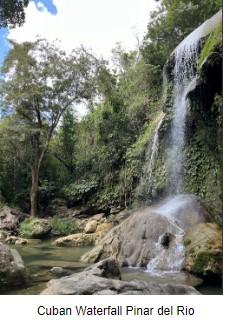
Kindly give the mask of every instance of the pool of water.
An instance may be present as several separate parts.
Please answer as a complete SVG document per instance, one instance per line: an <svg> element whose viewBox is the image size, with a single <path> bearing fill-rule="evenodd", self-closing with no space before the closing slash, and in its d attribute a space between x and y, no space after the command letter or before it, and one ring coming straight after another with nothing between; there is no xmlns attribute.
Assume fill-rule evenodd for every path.
<svg viewBox="0 0 225 321"><path fill-rule="evenodd" d="M141 280L149 282L164 284L168 283L175 284L183 284L195 287L201 294L208 295L222 295L223 293L222 287L222 283L216 282L203 282L201 278L196 277L191 274L184 272L179 272L175 273L167 272L150 273L143 269L137 268L123 268L121 270L122 276L122 280L130 281L135 280Z"/></svg>
<svg viewBox="0 0 225 321"><path fill-rule="evenodd" d="M22 257L27 268L28 280L27 284L23 288L0 291L0 294L4 294L13 295L17 294L26 295L30 294L31 295L40 294L41 291L46 288L46 283L55 277L50 271L52 267L61 267L71 271L73 273L77 273L83 270L87 265L80 262L80 259L83 254L90 250L90 247L77 248L73 247L58 247L54 246L52 241L44 241L40 242L35 242L34 244L27 246L17 246L16 248ZM222 294L222 284L201 282L202 280L188 273L180 272L182 273L167 273L163 272L159 273L150 273L143 269L137 268L122 268L121 270L122 280L130 281L133 280L141 280L149 282L160 283L184 284L195 287L201 294L216 295Z"/></svg>
<svg viewBox="0 0 225 321"><path fill-rule="evenodd" d="M74 273L81 271L87 266L80 262L80 257L90 249L90 247L77 248L75 247L57 247L52 245L52 241L44 241L38 243L27 246L19 246L15 247L23 258L26 268L27 268L28 280L27 284L22 288L14 290L8 290L1 294L38 294L46 287L46 283L51 279L56 278L50 271L52 267L61 267L69 270Z"/></svg>

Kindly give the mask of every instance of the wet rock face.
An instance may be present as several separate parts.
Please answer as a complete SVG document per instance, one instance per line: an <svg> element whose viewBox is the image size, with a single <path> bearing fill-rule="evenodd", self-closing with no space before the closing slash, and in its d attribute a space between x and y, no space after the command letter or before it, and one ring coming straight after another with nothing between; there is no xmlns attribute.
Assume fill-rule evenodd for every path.
<svg viewBox="0 0 225 321"><path fill-rule="evenodd" d="M118 261L121 266L125 266L146 267L150 261L158 256L160 251L164 253L160 263L160 270L169 270L169 259L162 259L172 255L175 261L176 254L179 249L179 244L183 245L183 235L184 231L197 224L206 221L208 217L207 214L196 199L191 196L184 195L166 201L153 207L148 207L135 212L119 225L115 227L100 241L96 247L82 257L83 262L96 262L105 258L114 256ZM180 253L181 259L184 255Z"/></svg>
<svg viewBox="0 0 225 321"><path fill-rule="evenodd" d="M147 295L152 294L200 294L194 288L183 285L164 284L160 285L143 281L137 281L137 280L129 282L120 280L121 277L118 263L115 259L112 258L104 260L86 269L80 273L73 274L70 276L61 278L57 280L53 280L49 282L46 289L40 294L71 295L107 295L126 294L130 295L141 294Z"/></svg>
<svg viewBox="0 0 225 321"><path fill-rule="evenodd" d="M10 208L6 206L0 211L0 230L4 230L12 232L17 232L18 227L20 222L25 218L25 214L16 209Z"/></svg>
<svg viewBox="0 0 225 321"><path fill-rule="evenodd" d="M116 257L121 266L147 266L149 260L155 256L157 252L157 243L161 235L167 232L173 234L179 233L179 229L174 225L165 217L155 213L151 208L146 208L132 214L129 218L124 221L118 226L113 228L99 243L95 248L83 256L82 260L86 262L96 262L102 259L113 256Z"/></svg>
<svg viewBox="0 0 225 321"><path fill-rule="evenodd" d="M174 237L174 235L168 232L167 232L161 237L160 244L165 248L169 248L170 243Z"/></svg>
<svg viewBox="0 0 225 321"><path fill-rule="evenodd" d="M188 271L204 277L213 277L222 278L222 231L218 225L214 223L202 223L204 224L199 224L191 229L185 236L184 243L186 247L186 255L184 268Z"/></svg>
<svg viewBox="0 0 225 321"><path fill-rule="evenodd" d="M18 252L14 249L10 249L10 247L4 244L0 243L0 284L2 287L7 286L15 287L21 285L25 283L26 279L25 267L21 257Z"/></svg>

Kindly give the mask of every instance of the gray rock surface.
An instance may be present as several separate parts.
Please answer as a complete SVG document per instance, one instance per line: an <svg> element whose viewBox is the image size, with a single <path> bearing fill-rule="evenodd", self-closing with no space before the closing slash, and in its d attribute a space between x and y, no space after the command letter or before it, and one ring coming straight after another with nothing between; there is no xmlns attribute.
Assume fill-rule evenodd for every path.
<svg viewBox="0 0 225 321"><path fill-rule="evenodd" d="M198 294L200 293L193 288L185 285L160 284L149 283L144 281L136 280L129 282L120 280L120 273L118 265L115 259L112 258L104 260L88 268L82 272L77 274L73 274L70 276L61 278L56 280L52 280L48 283L47 288L40 294L53 295L51 294L60 295L109 295L119 294L132 295L137 294L146 295L153 294L151 295L162 294Z"/></svg>
<svg viewBox="0 0 225 321"><path fill-rule="evenodd" d="M70 275L72 274L72 272L61 267L54 267L52 268L51 268L50 272L55 276L58 278Z"/></svg>
<svg viewBox="0 0 225 321"><path fill-rule="evenodd" d="M0 210L0 230L4 230L13 232L17 232L18 226L20 222L24 219L26 215L18 210L16 209L5 206Z"/></svg>
<svg viewBox="0 0 225 321"><path fill-rule="evenodd" d="M0 243L0 286L10 286L15 287L23 284L26 280L26 273L24 264L22 259L18 252L14 249L9 249L11 248L7 245Z"/></svg>
<svg viewBox="0 0 225 321"><path fill-rule="evenodd" d="M201 205L196 198L189 195L182 195L167 200L156 206L143 208L136 211L126 219L119 225L115 227L100 241L96 247L82 257L81 261L93 263L97 262L108 257L115 257L121 266L125 266L146 267L150 260L156 257L159 250L158 243L164 239L165 249L168 249L168 257L173 250L176 245L173 235L182 235L185 230L208 219L208 214ZM163 266L163 261L159 269L166 270Z"/></svg>
<svg viewBox="0 0 225 321"><path fill-rule="evenodd" d="M48 221L49 220L41 219L37 219L33 222L32 227L32 231L30 233L29 237L33 239L42 239L46 237L50 234L52 228L51 227Z"/></svg>

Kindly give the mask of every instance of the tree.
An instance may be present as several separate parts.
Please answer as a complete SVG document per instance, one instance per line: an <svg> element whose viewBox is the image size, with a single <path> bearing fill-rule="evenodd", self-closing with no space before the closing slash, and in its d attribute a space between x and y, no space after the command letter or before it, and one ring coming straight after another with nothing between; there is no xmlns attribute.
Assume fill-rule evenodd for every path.
<svg viewBox="0 0 225 321"><path fill-rule="evenodd" d="M29 0L0 0L0 28L5 27L11 27L20 26L24 23L25 19L25 14L24 9L28 6L29 2Z"/></svg>
<svg viewBox="0 0 225 321"><path fill-rule="evenodd" d="M50 141L63 113L75 103L83 99L88 99L93 93L94 80L98 67L97 60L82 48L75 50L69 56L55 45L40 39L33 43L26 42L22 44L12 43L13 48L8 55L4 63L3 70L4 79L1 85L2 104L3 104L2 112L4 112L8 121L5 139L8 140L15 150L17 159L25 163L31 170L32 181L30 194L31 210L31 215L36 217L38 205L38 185L40 168L44 157L49 147Z"/></svg>
<svg viewBox="0 0 225 321"><path fill-rule="evenodd" d="M76 166L75 161L76 146L77 124L77 120L72 109L67 109L63 115L61 127L57 134L55 139L53 143L54 143L51 149L52 149L53 154L58 161L65 167L70 175L70 176L74 176Z"/></svg>

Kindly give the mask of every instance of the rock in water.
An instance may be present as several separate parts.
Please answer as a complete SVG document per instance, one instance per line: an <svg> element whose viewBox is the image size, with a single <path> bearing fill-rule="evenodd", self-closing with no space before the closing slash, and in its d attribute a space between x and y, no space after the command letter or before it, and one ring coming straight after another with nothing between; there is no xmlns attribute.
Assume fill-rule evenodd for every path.
<svg viewBox="0 0 225 321"><path fill-rule="evenodd" d="M72 274L72 272L68 270L61 267L55 267L51 268L50 272L56 277L58 278L70 275Z"/></svg>
<svg viewBox="0 0 225 321"><path fill-rule="evenodd" d="M208 277L217 277L222 278L222 270L223 266L222 261L222 230L217 224L213 223L203 223L199 224L186 233L185 237L186 253L185 264L184 266L187 271L203 276Z"/></svg>
<svg viewBox="0 0 225 321"><path fill-rule="evenodd" d="M61 278L56 280L52 280L48 283L47 288L40 294L53 295L100 295L104 295L108 294L112 295L121 294L139 294L151 295L164 294L198 294L200 293L193 288L188 286L182 285L162 284L160 285L137 280L129 282L120 280L120 274L118 262L113 258L104 260L86 269L82 272L73 274L70 276Z"/></svg>
<svg viewBox="0 0 225 321"><path fill-rule="evenodd" d="M8 286L15 287L21 285L25 283L26 279L25 267L22 259L18 252L14 249L10 249L10 247L4 244L0 243L0 287Z"/></svg>

